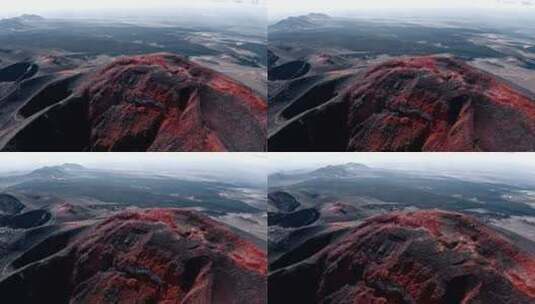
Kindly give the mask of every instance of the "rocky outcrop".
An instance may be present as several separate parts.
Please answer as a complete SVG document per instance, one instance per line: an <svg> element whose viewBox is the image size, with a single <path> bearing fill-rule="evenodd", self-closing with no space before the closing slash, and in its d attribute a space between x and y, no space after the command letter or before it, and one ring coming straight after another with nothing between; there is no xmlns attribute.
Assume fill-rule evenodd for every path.
<svg viewBox="0 0 535 304"><path fill-rule="evenodd" d="M471 67L459 60L448 57L415 57L393 60L370 68L342 93L296 117L269 137L270 150L362 151L535 151L535 100L527 93L494 76Z"/></svg>
<svg viewBox="0 0 535 304"><path fill-rule="evenodd" d="M308 249L309 255L297 248L302 259L298 262L272 271L269 278L269 291L270 303L382 303L397 304L420 303L439 304L462 303L532 303L535 296L535 283L532 278L535 271L535 256L517 247L503 235L466 215L437 211L423 211L411 213L393 213L372 218L355 228L351 228L343 237L333 238L327 243L315 242L323 247Z"/></svg>
<svg viewBox="0 0 535 304"><path fill-rule="evenodd" d="M0 194L0 216L7 215L14 215L20 213L25 207L25 205L20 202L17 198L9 194Z"/></svg>
<svg viewBox="0 0 535 304"><path fill-rule="evenodd" d="M268 194L268 204L272 206L278 210L286 213L295 211L301 204L297 201L295 197L288 193L283 191L275 191Z"/></svg>
<svg viewBox="0 0 535 304"><path fill-rule="evenodd" d="M265 149L266 103L250 89L217 72L204 68L181 57L165 54L121 59L100 71L90 82L84 92L89 104L89 122L91 126L91 136L90 141L92 150L129 150L135 147L142 150L163 151L259 151Z"/></svg>
<svg viewBox="0 0 535 304"><path fill-rule="evenodd" d="M0 294L9 299L17 299L17 303L202 303L266 303L266 254L251 243L239 237L226 227L196 212L177 209L151 209L142 211L128 211L110 217L85 229L76 229L51 236L29 250L13 263L14 272L0 282Z"/></svg>
<svg viewBox="0 0 535 304"><path fill-rule="evenodd" d="M267 103L251 89L222 74L194 63L183 57L165 53L120 58L107 66L87 74L70 76L51 82L30 98L18 111L18 116L25 119L3 139L3 150L12 151L263 151L266 147Z"/></svg>

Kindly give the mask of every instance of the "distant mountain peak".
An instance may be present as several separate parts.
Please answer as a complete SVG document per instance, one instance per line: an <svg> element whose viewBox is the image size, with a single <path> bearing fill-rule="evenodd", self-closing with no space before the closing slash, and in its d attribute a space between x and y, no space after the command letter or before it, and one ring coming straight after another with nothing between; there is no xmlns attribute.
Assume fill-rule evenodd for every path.
<svg viewBox="0 0 535 304"><path fill-rule="evenodd" d="M71 173L71 171L82 170L87 169L79 164L69 163L65 163L61 165L51 166L45 166L41 168L35 170L30 173L30 175L34 176L52 178L58 178L63 177Z"/></svg>
<svg viewBox="0 0 535 304"><path fill-rule="evenodd" d="M322 177L348 177L353 176L357 174L361 171L370 168L365 165L357 163L350 162L345 164L331 165L326 166L318 169L312 172L312 175L316 175Z"/></svg>
<svg viewBox="0 0 535 304"><path fill-rule="evenodd" d="M64 175L65 171L59 166L46 166L35 170L30 173L31 176L44 177L55 177Z"/></svg>
<svg viewBox="0 0 535 304"><path fill-rule="evenodd" d="M44 18L38 15L24 14L18 17L0 19L0 28L4 30L14 30L16 31L21 30L25 30L31 28L32 28L30 24L30 23L35 22L37 22L45 20Z"/></svg>
<svg viewBox="0 0 535 304"><path fill-rule="evenodd" d="M18 17L16 17L25 21L40 21L45 20L45 18L39 15L33 14L24 14L22 15Z"/></svg>
<svg viewBox="0 0 535 304"><path fill-rule="evenodd" d="M364 164L352 162L348 162L348 163L341 165L343 166L351 168L368 168L368 166L364 165Z"/></svg>
<svg viewBox="0 0 535 304"><path fill-rule="evenodd" d="M350 162L343 164L329 165L319 169L322 169L327 168L346 169L355 169L364 168L368 168L367 166L359 163L351 162Z"/></svg>
<svg viewBox="0 0 535 304"><path fill-rule="evenodd" d="M291 31L309 29L320 27L324 25L332 19L329 15L321 13L309 13L311 14L296 16L292 16L282 20L271 26L270 27L271 30L282 31Z"/></svg>
<svg viewBox="0 0 535 304"><path fill-rule="evenodd" d="M305 17L321 19L331 19L331 16L328 15L323 13L310 13L307 15L305 15Z"/></svg>
<svg viewBox="0 0 535 304"><path fill-rule="evenodd" d="M86 169L85 167L79 164L73 163L65 163L60 166L60 167L66 169L75 169L79 170Z"/></svg>

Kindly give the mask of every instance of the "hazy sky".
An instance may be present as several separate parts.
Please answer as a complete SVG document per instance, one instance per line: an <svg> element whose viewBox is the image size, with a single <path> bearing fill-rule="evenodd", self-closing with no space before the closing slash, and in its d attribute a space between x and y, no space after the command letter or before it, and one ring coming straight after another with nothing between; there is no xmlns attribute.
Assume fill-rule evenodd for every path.
<svg viewBox="0 0 535 304"><path fill-rule="evenodd" d="M441 175L456 175L465 177L486 175L496 179L510 180L521 179L535 183L535 153L268 153L108 153L4 153L0 159L0 174L32 170L45 166L60 165L64 163L76 163L92 169L141 171L156 174L162 174L180 177L196 176L200 173L224 181L238 180L253 183L263 183L269 173L305 169L310 170L329 165L343 164L351 162L364 164L376 168L418 171Z"/></svg>
<svg viewBox="0 0 535 304"><path fill-rule="evenodd" d="M271 18L277 18L282 16L313 12L320 12L336 14L345 13L352 11L374 10L378 11L391 10L400 10L431 9L454 9L458 8L465 9L508 9L515 10L528 8L533 9L535 5L535 0L291 0L268 0L269 14Z"/></svg>
<svg viewBox="0 0 535 304"><path fill-rule="evenodd" d="M441 170L491 170L495 171L508 170L510 174L514 174L514 170L530 171L535 172L535 153L270 153L269 158L270 171L278 171L293 170L307 168L316 168L328 165L344 164L350 162L360 163L379 168L391 168L407 170L420 170L425 171L432 170L439 174Z"/></svg>
<svg viewBox="0 0 535 304"><path fill-rule="evenodd" d="M5 153L0 158L0 172L21 171L32 170L45 166L60 165L66 163L76 163L94 169L113 169L157 172L170 171L192 170L221 172L224 171L241 173L250 172L254 175L264 174L267 169L267 159L262 153Z"/></svg>
<svg viewBox="0 0 535 304"><path fill-rule="evenodd" d="M159 10L163 11L171 9L199 8L210 10L233 9L263 9L266 0L95 0L85 1L63 0L1 0L1 5L0 16L14 16L25 13L49 15L55 16L59 12L69 14L91 11L108 11L112 10L135 11L155 11Z"/></svg>
<svg viewBox="0 0 535 304"><path fill-rule="evenodd" d="M147 12L160 10L170 12L170 9L183 9L187 8L202 9L215 12L225 10L258 10L265 11L265 7L269 7L269 17L276 18L298 14L313 12L322 12L336 14L342 14L357 11L365 11L369 10L382 11L393 9L398 10L433 9L458 8L467 9L507 9L518 10L535 9L535 0L98 0L84 1L62 0L1 0L0 17L10 17L25 13L34 13L49 16L80 16L81 12L102 11L143 11Z"/></svg>
<svg viewBox="0 0 535 304"><path fill-rule="evenodd" d="M487 166L508 168L515 167L522 167L528 170L535 170L535 153L313 153L169 153L149 153L4 153L0 159L0 172L19 170L29 170L45 166L59 165L65 163L77 163L92 168L106 168L140 170L150 169L157 170L179 168L229 168L235 170L243 169L265 171L291 170L352 162L367 164L371 166L382 167L418 168L460 166L485 168Z"/></svg>

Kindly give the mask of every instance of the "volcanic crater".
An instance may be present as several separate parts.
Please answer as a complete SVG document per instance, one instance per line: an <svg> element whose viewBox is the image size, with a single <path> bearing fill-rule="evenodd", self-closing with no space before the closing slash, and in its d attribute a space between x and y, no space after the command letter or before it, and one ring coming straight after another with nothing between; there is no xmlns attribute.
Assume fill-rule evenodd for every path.
<svg viewBox="0 0 535 304"><path fill-rule="evenodd" d="M355 228L348 228L344 233L336 235L323 234L306 242L301 246L271 263L269 279L269 293L270 303L381 303L397 304L420 303L532 303L535 296L533 276L535 272L535 257L532 252L523 249L500 233L469 216L456 213L432 210L404 213L392 213L371 218Z"/></svg>
<svg viewBox="0 0 535 304"><path fill-rule="evenodd" d="M338 80L344 82L344 86L329 84L333 79L317 82L307 89L315 93L310 95L305 91L278 113L280 121L286 121L270 133L268 144L271 151L463 151L535 151L535 99L532 94L504 80L470 66L459 59L441 56L424 56L397 59L378 64L349 78ZM317 96L324 96L319 102Z"/></svg>
<svg viewBox="0 0 535 304"><path fill-rule="evenodd" d="M0 102L6 106L0 121L5 126L0 144L3 151L262 151L266 149L266 101L251 89L222 74L196 64L181 56L165 53L122 57L104 67L91 72L70 73L51 79L41 76L19 81L20 89L14 91ZM10 108L16 114L11 116L7 113ZM18 68L32 69L30 65Z"/></svg>
<svg viewBox="0 0 535 304"><path fill-rule="evenodd" d="M29 249L9 266L11 273L0 281L0 292L5 298L16 299L18 303L219 303L267 303L266 286L267 274L266 253L222 225L197 212L180 209L147 209L124 211L93 224L86 224L70 229L54 233ZM55 278L50 279L51 272Z"/></svg>

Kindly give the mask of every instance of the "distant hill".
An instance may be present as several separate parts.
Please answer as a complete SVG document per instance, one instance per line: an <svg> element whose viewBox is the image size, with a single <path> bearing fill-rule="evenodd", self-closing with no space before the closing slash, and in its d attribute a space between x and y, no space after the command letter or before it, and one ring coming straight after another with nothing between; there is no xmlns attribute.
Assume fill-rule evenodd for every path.
<svg viewBox="0 0 535 304"><path fill-rule="evenodd" d="M278 22L272 25L269 29L273 31L295 31L314 28L325 25L333 19L329 15L318 13L313 13L306 15L289 17Z"/></svg>
<svg viewBox="0 0 535 304"><path fill-rule="evenodd" d="M45 19L44 17L34 14L24 14L20 16L13 19L18 19L22 21L29 21L27 22L36 21L44 21Z"/></svg>
<svg viewBox="0 0 535 304"><path fill-rule="evenodd" d="M28 29L32 27L30 23L39 22L46 20L42 16L29 14L25 14L18 17L0 19L0 30L10 30L15 31Z"/></svg>
<svg viewBox="0 0 535 304"><path fill-rule="evenodd" d="M332 165L320 168L309 174L313 176L324 177L341 177L354 176L363 170L370 169L366 165L355 163L346 163L348 164L336 165Z"/></svg>
<svg viewBox="0 0 535 304"><path fill-rule="evenodd" d="M32 177L36 177L55 178L64 177L76 171L85 170L86 168L78 164L67 163L57 166L48 166L37 169L28 174Z"/></svg>
<svg viewBox="0 0 535 304"><path fill-rule="evenodd" d="M375 170L363 164L355 163L345 163L347 164L331 165L319 168L312 171L290 172L280 172L269 175L269 183L272 185L288 182L292 183L298 180L305 180L326 178L330 179L347 178L352 178L364 175L374 171Z"/></svg>

